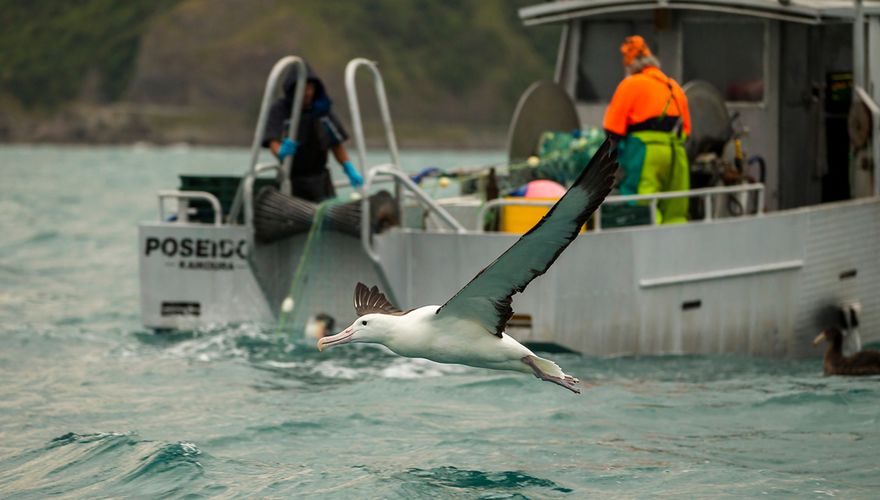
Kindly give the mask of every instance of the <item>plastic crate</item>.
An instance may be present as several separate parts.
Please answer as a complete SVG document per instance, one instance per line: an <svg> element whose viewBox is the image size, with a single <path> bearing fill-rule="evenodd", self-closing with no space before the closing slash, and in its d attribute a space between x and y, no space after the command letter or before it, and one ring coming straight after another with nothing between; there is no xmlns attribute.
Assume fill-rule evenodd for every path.
<svg viewBox="0 0 880 500"><path fill-rule="evenodd" d="M614 228L643 225L650 225L651 221L650 206L623 204L618 203L614 204L607 204L602 206L601 214L602 228Z"/></svg>
<svg viewBox="0 0 880 500"><path fill-rule="evenodd" d="M224 218L228 214L242 178L241 176L223 175L206 176L202 175L180 175L180 191L204 191L213 194L218 200L221 206ZM196 211L188 217L191 221L208 223L213 222L214 215L213 210L209 202L202 200L190 200L190 208ZM278 186L274 179L264 178L256 178L254 185L254 195L264 186L269 185Z"/></svg>

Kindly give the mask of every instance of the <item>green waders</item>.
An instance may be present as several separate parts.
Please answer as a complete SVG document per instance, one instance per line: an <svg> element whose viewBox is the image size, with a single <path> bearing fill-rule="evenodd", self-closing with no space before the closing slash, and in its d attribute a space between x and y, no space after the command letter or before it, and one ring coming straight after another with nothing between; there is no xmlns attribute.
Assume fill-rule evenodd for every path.
<svg viewBox="0 0 880 500"><path fill-rule="evenodd" d="M690 189L688 163L684 145L684 139L673 132L651 131L638 131L627 135L619 144L618 161L624 171L624 177L619 192L624 195L641 194L649 194L667 191L686 191ZM687 223L688 198L658 200L657 222L662 224Z"/></svg>

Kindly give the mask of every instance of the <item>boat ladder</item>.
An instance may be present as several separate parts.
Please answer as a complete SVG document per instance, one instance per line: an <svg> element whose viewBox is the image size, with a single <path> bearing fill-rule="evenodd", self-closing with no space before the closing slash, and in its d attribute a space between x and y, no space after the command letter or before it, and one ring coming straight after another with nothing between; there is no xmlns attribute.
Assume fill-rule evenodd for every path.
<svg viewBox="0 0 880 500"><path fill-rule="evenodd" d="M345 82L354 136L361 168L365 172L362 190L361 241L364 251L374 263L379 264L380 260L379 254L373 249L370 224L370 204L367 195L370 187L380 179L392 179L395 185L394 194L400 213L403 213L404 190L429 211L434 213L452 230L459 233L465 233L466 229L451 215L416 184L409 177L400 167L400 158L383 81L376 62L363 58L355 58L348 63L345 70ZM391 161L387 163L368 166L362 119L356 85L356 75L359 68L368 68L373 77L375 91Z"/></svg>

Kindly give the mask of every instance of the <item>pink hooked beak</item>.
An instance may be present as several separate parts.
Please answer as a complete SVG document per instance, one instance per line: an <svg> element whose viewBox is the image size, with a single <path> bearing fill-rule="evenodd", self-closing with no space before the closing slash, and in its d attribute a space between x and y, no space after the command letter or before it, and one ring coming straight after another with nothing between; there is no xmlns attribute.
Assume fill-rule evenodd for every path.
<svg viewBox="0 0 880 500"><path fill-rule="evenodd" d="M334 335L320 338L317 343L317 350L322 351L327 348L347 343L351 341L354 331L351 326L343 331Z"/></svg>

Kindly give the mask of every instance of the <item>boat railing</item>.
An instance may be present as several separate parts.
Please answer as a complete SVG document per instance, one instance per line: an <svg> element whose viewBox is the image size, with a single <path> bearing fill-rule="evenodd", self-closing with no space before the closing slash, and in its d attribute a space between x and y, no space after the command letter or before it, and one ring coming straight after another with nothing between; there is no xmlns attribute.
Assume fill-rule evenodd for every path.
<svg viewBox="0 0 880 500"><path fill-rule="evenodd" d="M306 63L300 56L286 56L278 61L273 67L267 80L251 147L251 157L248 169L244 175L231 205L227 221L231 223L237 221L242 209L242 205L245 196L244 189L248 177L253 181L257 174L258 161L265 132L267 120L277 89L289 67L296 66L298 70L296 87L293 98L287 137L292 140L296 139L299 125L308 70ZM291 191L289 174L293 155L288 155L279 167L280 192L290 195ZM245 207L247 213L253 207Z"/></svg>
<svg viewBox="0 0 880 500"><path fill-rule="evenodd" d="M351 186L350 181L346 180L338 180L332 182L335 189L345 188L349 188ZM383 184L396 182L392 179L378 179L372 184Z"/></svg>
<svg viewBox="0 0 880 500"><path fill-rule="evenodd" d="M346 65L345 74L345 85L354 137L361 169L366 176L373 167L368 167L364 131L356 83L357 71L361 68L368 68L373 77L375 94L385 134L389 154L391 158L391 166L399 170L401 165L399 152L394 131L384 83L376 62L363 58L354 58ZM403 201L400 183L395 180L394 195L400 211L403 207Z"/></svg>
<svg viewBox="0 0 880 500"><path fill-rule="evenodd" d="M433 200L430 195L423 190L411 180L409 176L391 164L373 166L367 173L364 182L364 191L369 193L369 189L379 176L384 176L394 178L396 184L407 190L430 213L434 213L454 231L461 234L468 231L447 211ZM361 228L361 241L365 252L374 262L379 263L380 258L378 254L372 247L372 240L370 220L370 204L368 198L364 197L362 201Z"/></svg>
<svg viewBox="0 0 880 500"><path fill-rule="evenodd" d="M384 83L376 62L363 58L354 58L345 67L345 83L355 144L357 149L360 166L365 175L361 205L361 240L365 254L378 265L380 258L378 254L373 248L370 220L370 203L368 195L371 186L377 181L377 177L391 178L394 183L394 197L400 214L404 211L404 189L431 212L435 213L454 231L463 233L467 230L453 217L410 179L400 168L400 157L392 122ZM368 166L367 161L365 137L356 83L357 71L361 68L368 68L373 77L374 90L386 138L387 146L391 162L379 165Z"/></svg>
<svg viewBox="0 0 880 500"><path fill-rule="evenodd" d="M871 115L871 138L873 150L873 155L875 166L880 160L880 106L862 86L856 84L855 89L858 100L862 102L867 108ZM880 196L880 175L874 174L874 196Z"/></svg>
<svg viewBox="0 0 880 500"><path fill-rule="evenodd" d="M222 222L222 214L221 205L217 197L211 193L203 191L162 190L158 192L159 218L160 222L167 222L165 218L165 199L176 199L178 203L176 223L189 223L189 200L197 199L204 200L210 203L212 207L214 215L213 226L221 226Z"/></svg>
<svg viewBox="0 0 880 500"><path fill-rule="evenodd" d="M243 197L245 225L250 228L254 227L253 188L256 179L261 173L273 170L275 170L280 178L283 173L283 165L276 163L262 163L256 165L253 169L244 175L240 191Z"/></svg>
<svg viewBox="0 0 880 500"><path fill-rule="evenodd" d="M649 201L651 222L651 226L659 224L656 217L657 207L659 200L679 198L702 198L704 202L704 221L712 221L712 196L726 194L737 194L755 192L757 199L755 214L760 215L764 210L764 185L760 183L741 184L741 185L701 188L685 191L662 192L649 194L627 195L615 195L606 197L603 205ZM500 198L489 201L483 205L478 215L476 231L483 232L483 222L489 210L505 206L534 206L551 207L557 202L553 200L505 199ZM602 231L601 220L602 205L593 214L594 228L596 232Z"/></svg>

